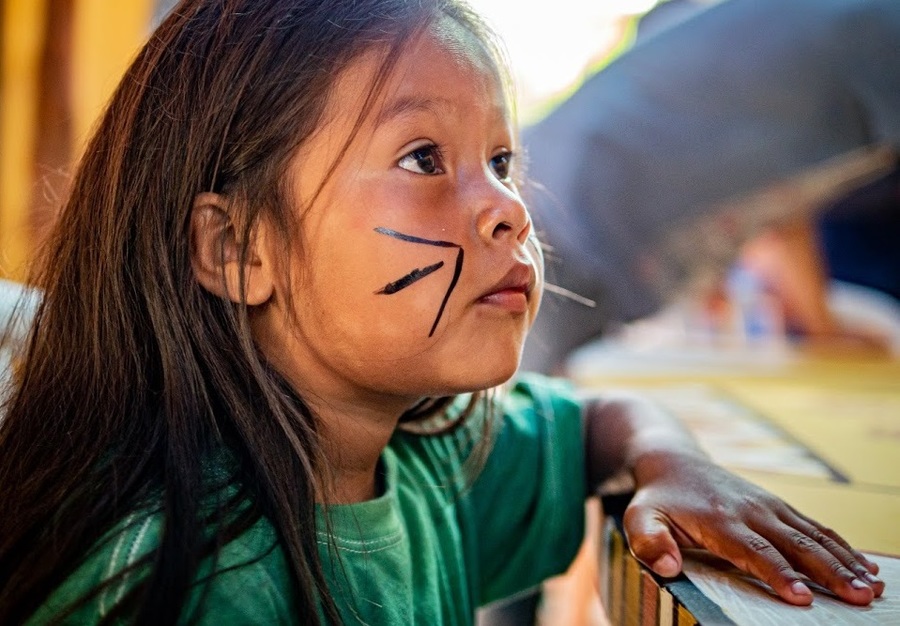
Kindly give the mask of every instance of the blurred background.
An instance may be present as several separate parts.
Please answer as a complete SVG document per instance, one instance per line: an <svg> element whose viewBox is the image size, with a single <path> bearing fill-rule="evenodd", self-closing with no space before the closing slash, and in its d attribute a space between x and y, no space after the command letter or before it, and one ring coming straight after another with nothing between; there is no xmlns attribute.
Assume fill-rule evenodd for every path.
<svg viewBox="0 0 900 626"><path fill-rule="evenodd" d="M25 279L28 263L65 194L67 180L96 119L128 63L159 19L176 3L172 0L3 0L0 16L0 206L0 276L15 279ZM506 41L513 61L520 97L520 119L531 122L574 89L584 77L630 44L636 17L656 4L653 0L557 0L552 3L524 3L513 0L477 0L471 4L484 13Z"/></svg>
<svg viewBox="0 0 900 626"><path fill-rule="evenodd" d="M0 15L0 49L3 55L0 70L0 236L0 271L6 278L23 279L27 272L27 264L50 224L66 191L68 178L94 122L132 56L146 37L158 10L154 0L130 0L126 2L112 2L108 0L3 0Z"/></svg>

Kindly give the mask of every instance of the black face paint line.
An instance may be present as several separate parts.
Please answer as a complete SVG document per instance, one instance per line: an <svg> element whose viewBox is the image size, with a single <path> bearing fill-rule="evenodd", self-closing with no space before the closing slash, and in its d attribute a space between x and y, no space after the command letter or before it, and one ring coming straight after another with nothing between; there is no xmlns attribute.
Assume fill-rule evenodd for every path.
<svg viewBox="0 0 900 626"><path fill-rule="evenodd" d="M431 240L405 234L383 227L376 227L374 231L406 242L442 247L459 248L462 247L458 244L451 242L436 240Z"/></svg>
<svg viewBox="0 0 900 626"><path fill-rule="evenodd" d="M463 266L464 252L460 245L452 242L437 240L431 240L409 235L383 227L376 227L375 232L392 237L405 242L447 248L457 248L458 251L452 278L443 298L435 319L428 336L432 337L438 325L450 296L457 284ZM443 267L444 263L443 261L421 268L417 268L395 281L389 283L375 293L381 295L391 295L400 291Z"/></svg>
<svg viewBox="0 0 900 626"><path fill-rule="evenodd" d="M379 295L391 295L411 285L421 279L443 267L445 262L441 261L432 265L422 268L417 268L396 281L391 282L386 285L381 290L374 292Z"/></svg>
<svg viewBox="0 0 900 626"><path fill-rule="evenodd" d="M458 281L462 269L464 252L461 246L458 251L454 272L451 282L446 292L434 322L428 336L431 337L434 333L450 296Z"/></svg>

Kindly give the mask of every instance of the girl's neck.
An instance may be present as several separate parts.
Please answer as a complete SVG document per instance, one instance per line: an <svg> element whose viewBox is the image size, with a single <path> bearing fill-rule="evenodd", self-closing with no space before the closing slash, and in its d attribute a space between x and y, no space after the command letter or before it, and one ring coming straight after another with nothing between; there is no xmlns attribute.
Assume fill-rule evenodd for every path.
<svg viewBox="0 0 900 626"><path fill-rule="evenodd" d="M343 406L330 402L312 407L320 421L325 457L329 465L326 475L327 485L320 492L319 499L330 504L345 504L371 500L379 495L377 476L381 454L392 436L402 411L378 409L351 405Z"/></svg>

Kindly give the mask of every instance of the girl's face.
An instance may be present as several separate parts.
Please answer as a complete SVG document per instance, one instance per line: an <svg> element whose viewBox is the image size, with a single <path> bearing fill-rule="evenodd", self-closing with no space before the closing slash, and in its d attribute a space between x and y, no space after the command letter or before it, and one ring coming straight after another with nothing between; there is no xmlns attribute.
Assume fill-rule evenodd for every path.
<svg viewBox="0 0 900 626"><path fill-rule="evenodd" d="M517 368L526 333L536 314L541 294L542 264L531 221L514 182L517 161L514 129L506 98L495 68L473 37L449 20L443 20L410 45L389 76L388 82L343 155L338 157L352 133L381 58L365 55L337 79L326 118L321 130L300 150L289 173L297 201L303 208L299 250L292 256L295 281L278 285L271 302L260 311L254 323L255 336L266 354L303 394L324 399L367 400L390 397L404 405L426 395L444 395L489 387L508 379ZM289 288L293 299L292 311L281 294Z"/></svg>

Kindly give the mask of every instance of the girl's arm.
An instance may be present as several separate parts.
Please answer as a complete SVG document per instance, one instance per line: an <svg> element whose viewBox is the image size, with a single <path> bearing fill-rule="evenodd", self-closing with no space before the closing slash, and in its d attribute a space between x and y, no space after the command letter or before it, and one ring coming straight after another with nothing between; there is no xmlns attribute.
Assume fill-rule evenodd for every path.
<svg viewBox="0 0 900 626"><path fill-rule="evenodd" d="M852 604L865 605L881 594L885 585L875 576L879 569L833 531L803 515L773 495L714 464L678 421L648 401L634 396L618 395L587 402L585 411L586 459L589 486L594 487L625 469L634 477L636 492L624 515L625 533L634 556L661 576L672 577L681 571L682 559L679 547L704 548L768 583L782 599L794 605L809 605L813 598L800 573Z"/></svg>

